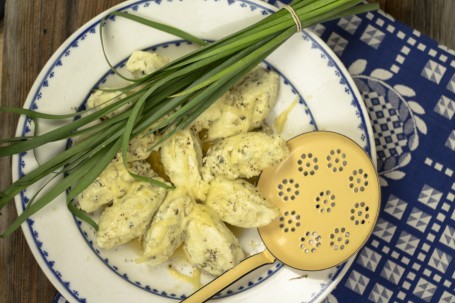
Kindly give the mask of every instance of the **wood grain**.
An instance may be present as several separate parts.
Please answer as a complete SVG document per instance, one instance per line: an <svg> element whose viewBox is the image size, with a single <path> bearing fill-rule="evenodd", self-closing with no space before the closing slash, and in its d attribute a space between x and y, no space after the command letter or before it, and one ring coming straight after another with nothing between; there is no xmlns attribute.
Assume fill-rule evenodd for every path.
<svg viewBox="0 0 455 303"><path fill-rule="evenodd" d="M47 0L39 1L18 0L7 1L5 11L5 21L3 64L1 100L1 106L21 106L38 74L49 58L68 36L93 17L110 7L122 1L119 0L105 0L101 1L81 0L76 1L68 0L61 1ZM0 302L11 303L15 302L34 303L50 302L57 292L53 287L38 266L27 245L21 231L17 231L11 237L0 240L0 271L2 275L0 282ZM10 115L1 114L0 138L13 136L18 120ZM9 158L0 158L0 169L2 173L0 181L0 188L5 188L11 181L10 173L11 167ZM16 217L16 211L12 203L1 212L0 229L4 230Z"/></svg>
<svg viewBox="0 0 455 303"><path fill-rule="evenodd" d="M2 85L0 102L2 106L22 106L29 90L39 72L48 59L64 40L78 28L90 19L121 0L75 0L11 0L6 2L4 39L5 43L3 58ZM29 250L22 234L19 230L7 239L0 239L0 271L2 275L0 282L0 302L46 303L51 301L56 291L39 268ZM382 8L396 18L455 49L455 17L455 0L375 0L380 3ZM0 114L0 138L13 136L18 119L9 115ZM11 167L9 158L0 158L0 188L5 188L11 181L10 175ZM17 214L12 203L3 210L0 219L0 229L2 230L13 221Z"/></svg>
<svg viewBox="0 0 455 303"><path fill-rule="evenodd" d="M369 0L369 2L378 2L383 10L401 22L408 25L413 28L418 30L442 44L452 49L455 49L455 1L451 0Z"/></svg>

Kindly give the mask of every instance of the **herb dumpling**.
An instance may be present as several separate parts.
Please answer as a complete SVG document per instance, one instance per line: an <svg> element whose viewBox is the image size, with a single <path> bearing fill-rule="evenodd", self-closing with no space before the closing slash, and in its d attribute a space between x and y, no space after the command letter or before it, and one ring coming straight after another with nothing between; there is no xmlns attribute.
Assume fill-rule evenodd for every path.
<svg viewBox="0 0 455 303"><path fill-rule="evenodd" d="M182 187L187 189L189 193L194 199L205 200L208 184L202 180L201 174L202 160L202 151L199 139L195 133L189 129L188 129L175 133L173 136L163 143L160 150L161 160L166 174L174 185L177 187Z"/></svg>
<svg viewBox="0 0 455 303"><path fill-rule="evenodd" d="M128 190L133 183L138 182L134 177L130 175L129 171L135 174L147 177L153 177L155 175L149 163L145 161L136 161L128 162L126 168L124 163L116 157L95 180L92 184L87 187L77 198L80 208L84 211L90 213L102 206L108 204L125 196Z"/></svg>
<svg viewBox="0 0 455 303"><path fill-rule="evenodd" d="M234 86L197 119L193 124L196 130L207 129L207 140L212 141L216 139L224 138L256 129L260 128L266 118L276 103L279 89L279 75L273 71L258 67L246 76L241 82Z"/></svg>
<svg viewBox="0 0 455 303"><path fill-rule="evenodd" d="M126 69L136 78L140 78L151 73L160 68L169 62L169 58L158 55L157 53L145 51L134 51L129 58L126 64Z"/></svg>
<svg viewBox="0 0 455 303"><path fill-rule="evenodd" d="M138 261L147 261L149 264L154 265L164 262L174 253L177 248L181 246L185 238L185 233L188 216L191 212L195 204L194 200L188 195L187 191L181 188L168 191L169 192L153 218L152 222L143 239L143 248L144 246L143 256Z"/></svg>
<svg viewBox="0 0 455 303"><path fill-rule="evenodd" d="M111 91L95 90L90 96L87 101L86 105L88 109L93 109L100 110L126 97L127 95L120 91ZM127 103L123 105L117 109L105 115L104 118L111 118L118 115L122 113L131 107L131 102L127 102Z"/></svg>
<svg viewBox="0 0 455 303"><path fill-rule="evenodd" d="M286 158L289 152L288 148L285 141L277 135L270 135L260 132L248 132L250 133L241 134L217 141L209 150L203 162L202 174L205 181L211 182L217 175L232 180L239 178L248 178L259 175L262 170L278 164Z"/></svg>
<svg viewBox="0 0 455 303"><path fill-rule="evenodd" d="M129 162L139 160L146 160L150 156L151 152L150 148L155 141L155 135L152 133L148 133L148 130L145 130L144 132L131 139L128 144L128 148L127 161Z"/></svg>
<svg viewBox="0 0 455 303"><path fill-rule="evenodd" d="M126 63L126 69L132 74L134 78L139 78L151 73L160 68L169 62L168 58L160 56L155 53L144 51L134 51ZM99 110L128 96L121 91L111 91L95 90L90 96L87 101L87 108L91 109L95 108ZM119 108L105 115L104 118L111 118L124 112L132 106L132 102L127 102Z"/></svg>
<svg viewBox="0 0 455 303"><path fill-rule="evenodd" d="M101 248L109 248L126 243L134 239L142 236L148 227L153 217L164 198L167 190L162 187L152 185L146 182L135 182L130 185L128 193L120 199L114 202L112 206L106 208L101 215L98 224L99 228L97 232L96 241L97 245Z"/></svg>
<svg viewBox="0 0 455 303"><path fill-rule="evenodd" d="M223 221L232 225L244 228L255 228L264 226L268 224L278 216L278 208L272 203L265 199L256 187L250 183L241 179L233 180L229 180L221 178L216 178L211 182L210 187L205 204L214 210Z"/></svg>
<svg viewBox="0 0 455 303"><path fill-rule="evenodd" d="M200 204L196 204L189 216L186 237L183 248L190 262L199 268L208 272L214 275L220 275L224 272L232 268L246 257L240 245L238 240L216 214L207 206Z"/></svg>

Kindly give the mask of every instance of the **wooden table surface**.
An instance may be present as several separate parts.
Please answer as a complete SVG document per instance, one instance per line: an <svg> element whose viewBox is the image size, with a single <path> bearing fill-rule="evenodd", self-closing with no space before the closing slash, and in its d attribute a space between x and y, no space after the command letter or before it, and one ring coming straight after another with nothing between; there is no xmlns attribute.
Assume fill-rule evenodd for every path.
<svg viewBox="0 0 455 303"><path fill-rule="evenodd" d="M6 2L4 25L4 43L1 94L1 106L22 106L28 92L39 72L50 56L67 37L87 21L107 8L122 1L120 0L80 0L76 1L66 0L59 1L51 0L11 0ZM0 302L46 303L51 301L57 292L41 271L28 248L21 231L18 231L8 238L0 240L0 272L2 276L0 280ZM397 19L417 29L453 49L455 48L455 1L451 0L373 0L380 3L382 8ZM0 114L0 137L5 138L13 135L16 127L17 119L8 115ZM0 185L2 189L11 182L10 173L10 159L0 158ZM12 222L16 215L12 202L2 212L0 219L0 230L4 230L6 226Z"/></svg>

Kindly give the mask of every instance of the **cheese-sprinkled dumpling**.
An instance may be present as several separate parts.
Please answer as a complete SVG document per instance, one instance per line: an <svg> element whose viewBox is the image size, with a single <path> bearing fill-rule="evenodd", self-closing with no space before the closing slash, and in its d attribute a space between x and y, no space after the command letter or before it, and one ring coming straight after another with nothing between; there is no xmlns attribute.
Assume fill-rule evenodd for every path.
<svg viewBox="0 0 455 303"><path fill-rule="evenodd" d="M128 144L128 151L127 160L128 162L138 160L143 160L147 159L150 155L152 151L150 149L155 140L155 135L152 133L148 133L148 129L142 133L131 139ZM120 155L117 155L117 158L121 158Z"/></svg>
<svg viewBox="0 0 455 303"><path fill-rule="evenodd" d="M152 222L143 239L143 244L144 248L143 257L139 258L138 261L148 261L149 264L154 265L164 262L174 253L177 248L181 246L184 240L187 221L188 216L192 209L195 203L193 199L188 195L187 191L181 188L168 191L169 192L153 218Z"/></svg>
<svg viewBox="0 0 455 303"><path fill-rule="evenodd" d="M229 91L224 94L209 107L198 117L196 119L193 123L191 127L195 132L199 132L204 129L207 130L209 129L211 125L221 117L223 110L225 110L227 106L227 102Z"/></svg>
<svg viewBox="0 0 455 303"><path fill-rule="evenodd" d="M148 162L144 161L133 161L127 163L127 169L121 159L114 159L96 179L93 183L84 190L77 198L80 208L84 211L89 213L94 211L103 206L123 197L127 192L132 183L137 182L135 178L131 176L128 170L135 174L147 177L152 177L156 176Z"/></svg>
<svg viewBox="0 0 455 303"><path fill-rule="evenodd" d="M168 58L159 56L155 53L140 51L134 51L126 63L126 68L135 78L139 78L151 73L160 68L169 62ZM87 101L87 108L90 109L95 108L99 110L126 97L128 95L120 91L111 91L95 90L90 96ZM105 118L111 118L122 113L132 106L131 102L128 102L112 112L105 115Z"/></svg>
<svg viewBox="0 0 455 303"><path fill-rule="evenodd" d="M189 129L188 129L175 133L171 138L164 142L161 148L160 154L165 173L176 187L182 187L187 189L189 193L194 199L205 200L208 185L203 181L201 176L202 154L202 149L198 137Z"/></svg>
<svg viewBox="0 0 455 303"><path fill-rule="evenodd" d="M196 204L189 217L187 228L186 238L184 244L184 249L190 262L199 268L208 272L214 275L219 275L237 265L240 261L244 259L245 255L239 244L238 240L216 214L209 207L200 204Z"/></svg>
<svg viewBox="0 0 455 303"><path fill-rule="evenodd" d="M102 109L126 97L127 95L120 91L109 91L95 90L90 96L87 101L87 108L90 109L96 108L96 110ZM109 113L104 116L106 118L111 118L118 115L118 114L122 113L131 107L131 103L127 101L127 103L123 105L119 108Z"/></svg>
<svg viewBox="0 0 455 303"><path fill-rule="evenodd" d="M205 181L209 182L216 176L222 176L231 180L239 178L248 178L259 175L262 170L278 164L287 157L289 150L284 140L275 134L271 136L260 132L248 132L250 133L236 135L216 142L209 150L203 162L202 174Z"/></svg>
<svg viewBox="0 0 455 303"><path fill-rule="evenodd" d="M99 228L97 232L96 243L101 248L109 248L126 243L134 239L142 236L148 227L151 221L153 216L166 195L166 191L163 187L153 186L149 183L145 182L136 182L131 184L128 192L124 197L117 201L111 206L105 209L101 215L98 224Z"/></svg>
<svg viewBox="0 0 455 303"><path fill-rule="evenodd" d="M279 75L273 71L270 71L263 68L256 68L239 83L234 86L224 95L218 100L203 114L195 121L194 126L197 128L203 128L207 129L207 140L212 141L216 139L223 138L238 134L243 133L259 128L264 120L269 114L271 110L276 104L279 87Z"/></svg>
<svg viewBox="0 0 455 303"><path fill-rule="evenodd" d="M216 178L211 183L205 204L213 209L220 217L223 221L232 225L245 228L255 228L267 225L278 216L278 209L275 205L264 198L256 187L250 183L242 179L230 180L220 178Z"/></svg>
<svg viewBox="0 0 455 303"><path fill-rule="evenodd" d="M156 53L145 51L134 51L127 61L126 65L126 69L136 78L140 78L151 73L160 68L169 62L168 58L160 56Z"/></svg>

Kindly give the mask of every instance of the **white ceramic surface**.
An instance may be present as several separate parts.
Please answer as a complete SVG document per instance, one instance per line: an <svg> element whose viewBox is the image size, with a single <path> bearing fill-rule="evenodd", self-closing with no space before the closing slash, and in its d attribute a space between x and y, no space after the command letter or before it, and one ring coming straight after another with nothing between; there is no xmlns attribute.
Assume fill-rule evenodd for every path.
<svg viewBox="0 0 455 303"><path fill-rule="evenodd" d="M169 271L166 264L153 268L143 264L135 264L133 260L137 255L137 249L130 245L107 251L100 250L92 244L93 232L90 228L74 219L66 208L65 200L62 196L23 224L23 230L31 250L43 270L58 290L71 302L174 302L190 294L193 290L190 284L173 276ZM267 120L273 124L274 118L298 97L299 101L290 114L282 134L285 138L316 129L335 131L349 136L365 149L375 161L375 152L371 127L363 102L346 70L332 52L311 31L304 31L296 34L266 60L266 65L282 75L282 83L278 103ZM104 59L99 42L99 27L100 15L89 22L76 32L59 48L46 65L33 86L24 107L50 113L67 113L83 104L93 87L111 82L112 76ZM192 0L184 1L172 0L164 1L128 1L111 9L126 11L176 26L204 39L216 40L272 13L276 9L259 1L221 0ZM335 268L319 272L304 272L288 268L279 262L255 271L222 292L216 302L319 302L325 298L340 280L350 265L352 260ZM151 49L168 56L175 57L196 47L169 35L120 18L110 18L105 27L108 54L112 62L123 62L135 49ZM13 176L14 180L38 165L36 160L43 162L64 149L67 142L61 142L37 149L35 159L30 151L13 158ZM261 250L262 245L255 230L241 231L241 244L249 254ZM15 198L17 208L20 213L28 200L41 185L37 184ZM30 134L33 126L25 119L20 119L17 135ZM175 257L170 264L183 271L187 266ZM42 132L55 126L43 125ZM206 276L203 280L207 281L212 277Z"/></svg>

